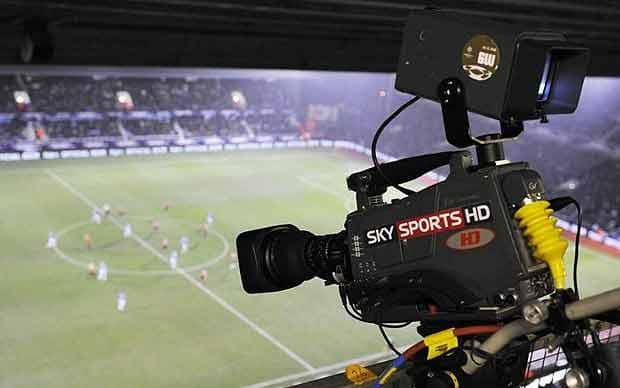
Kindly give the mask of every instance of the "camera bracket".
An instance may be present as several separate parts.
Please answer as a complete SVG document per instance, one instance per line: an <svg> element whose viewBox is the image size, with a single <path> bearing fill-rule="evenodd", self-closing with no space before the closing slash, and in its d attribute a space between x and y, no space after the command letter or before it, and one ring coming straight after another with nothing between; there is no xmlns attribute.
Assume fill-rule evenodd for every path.
<svg viewBox="0 0 620 388"><path fill-rule="evenodd" d="M437 91L442 110L444 126L447 141L451 144L458 148L463 148L471 146L482 146L490 144L495 144L515 139L524 129L522 121L500 121L501 132L497 134L478 136L473 136L470 131L470 127L466 105L465 89L463 83L457 78L449 78L442 81L439 85Z"/></svg>
<svg viewBox="0 0 620 388"><path fill-rule="evenodd" d="M500 121L500 133L487 134L479 136L471 135L466 102L465 89L463 83L457 78L447 78L439 84L437 91L441 106L445 132L447 141L455 147L460 148L475 146L479 165L490 165L504 158L502 143L506 141L515 139L524 131L523 121ZM461 164L466 163L467 167L471 166L471 157L468 152L458 151L454 151L416 156L381 164L381 172L374 167L350 175L347 179L348 188L356 193L357 209L363 209L375 205L383 203L381 196L386 192L389 186L398 185L415 179L439 167L450 164L452 169L454 163Z"/></svg>

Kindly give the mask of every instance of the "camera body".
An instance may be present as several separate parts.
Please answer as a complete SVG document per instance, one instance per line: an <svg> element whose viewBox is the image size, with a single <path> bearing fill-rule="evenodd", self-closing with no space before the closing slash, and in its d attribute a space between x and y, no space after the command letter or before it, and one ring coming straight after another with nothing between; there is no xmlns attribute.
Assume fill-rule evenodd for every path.
<svg viewBox="0 0 620 388"><path fill-rule="evenodd" d="M279 225L241 233L236 239L243 287L249 293L274 292L292 288L314 277L323 278L327 284L338 284L344 305L350 304L358 317L366 322L385 323L420 321L427 323L494 322L506 320L520 313L521 305L554 292L554 279L547 264L535 259L515 214L526 203L544 200L544 187L541 177L524 162L512 163L502 159L489 160L475 166L468 151L455 151L414 157L384 164L383 176L374 167L353 174L347 178L348 187L356 193L357 210L346 216L345 230L335 234L318 236L290 225ZM390 185L385 181L386 176L400 183L411 180L439 166L450 165L450 172L446 179L404 197L385 203L382 196ZM499 144L484 146L499 148Z"/></svg>
<svg viewBox="0 0 620 388"><path fill-rule="evenodd" d="M446 179L410 196L395 200L390 204L377 203L349 214L346 220L347 242L350 260L350 282L343 285L349 300L365 320L374 322L430 321L435 320L458 321L498 321L514 313L515 308L528 301L551 293L554 289L552 278L546 265L533 259L513 214L522 206L524 198L539 200L544 199L544 189L541 177L525 163L500 163L484 166L473 166L468 152L457 152L450 157L450 173Z"/></svg>

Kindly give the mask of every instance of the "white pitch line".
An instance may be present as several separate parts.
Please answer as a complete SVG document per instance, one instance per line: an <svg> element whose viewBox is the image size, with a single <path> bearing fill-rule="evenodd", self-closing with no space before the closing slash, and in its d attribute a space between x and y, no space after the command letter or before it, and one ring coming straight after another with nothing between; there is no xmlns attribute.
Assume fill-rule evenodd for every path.
<svg viewBox="0 0 620 388"><path fill-rule="evenodd" d="M224 245L222 252L216 257L207 262L187 267L183 267L184 270L188 272L193 272L203 268L209 268L216 264L224 258L230 249L228 240L221 234L215 230L210 230L209 233L212 233L220 239ZM177 275L173 270L130 270L109 268L108 272L111 274L127 276L139 276L143 277L156 276L162 276ZM88 265L82 261L75 259L56 246L53 249L58 256L64 261L84 269L88 269ZM92 224L88 221L84 221L82 222L78 222L63 229L58 232L57 235L58 242L60 242L60 238L66 233L84 225Z"/></svg>
<svg viewBox="0 0 620 388"><path fill-rule="evenodd" d="M65 181L52 171L46 168L46 173L51 177L58 183L62 185L66 189L89 206L92 210L99 210L98 206L93 202Z"/></svg>
<svg viewBox="0 0 620 388"><path fill-rule="evenodd" d="M367 365L371 362L375 363L384 361L394 358L393 354L390 352L382 352L373 354L325 366L318 368L313 372L303 372L289 375L269 380L246 386L243 388L265 388L275 386L287 382L300 379L311 376L314 378L320 378L328 376L333 371L342 369L351 364L362 364ZM403 346L398 348L399 351L403 351L409 347L407 346Z"/></svg>
<svg viewBox="0 0 620 388"><path fill-rule="evenodd" d="M314 373L316 369L306 361L275 338L270 334L248 318L242 313L229 304L203 284L199 282L184 270L176 267L176 271L188 281L209 296L222 307L234 315L256 332L285 353L285 354L298 363L311 373ZM81 200L93 210L99 210L98 206L88 198L51 170L46 169L46 173L52 178L63 186L76 197ZM169 260L147 242L138 236L132 233L132 237L143 247L167 264ZM115 225L121 229L123 228L120 222L110 215L110 218Z"/></svg>
<svg viewBox="0 0 620 388"><path fill-rule="evenodd" d="M325 185L302 176L296 177L303 183L309 186L324 192L344 201L343 205L345 209L350 212L355 210L351 205L353 201L351 198L347 198L341 193Z"/></svg>

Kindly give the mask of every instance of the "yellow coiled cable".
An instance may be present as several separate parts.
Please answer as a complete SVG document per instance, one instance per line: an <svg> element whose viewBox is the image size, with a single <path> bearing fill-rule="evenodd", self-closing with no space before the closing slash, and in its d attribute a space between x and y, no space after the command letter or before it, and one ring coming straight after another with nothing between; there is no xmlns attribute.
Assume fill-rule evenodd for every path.
<svg viewBox="0 0 620 388"><path fill-rule="evenodd" d="M514 217L519 221L519 225L533 250L533 257L544 262L549 266L554 282L556 289L564 289L566 280L566 272L563 258L569 243L561 237L562 229L556 227L557 218L549 217L553 212L548 201L534 201L524 205L515 213Z"/></svg>

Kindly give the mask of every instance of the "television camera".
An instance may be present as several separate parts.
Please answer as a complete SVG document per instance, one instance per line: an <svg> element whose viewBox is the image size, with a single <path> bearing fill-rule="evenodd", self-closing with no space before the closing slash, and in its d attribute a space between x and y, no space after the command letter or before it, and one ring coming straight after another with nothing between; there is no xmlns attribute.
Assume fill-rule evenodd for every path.
<svg viewBox="0 0 620 388"><path fill-rule="evenodd" d="M565 350L584 354L574 359L573 366L599 385L615 380L614 387L620 386L617 376L604 379L598 374L600 354L592 355L583 345L583 331L587 329L586 318L620 306L618 291L605 299L605 307L592 310L574 320L567 318L567 309L579 299L577 291L567 288L564 255L568 245L551 214L575 202L572 198L546 198L542 177L525 162L509 162L504 157L503 142L516 138L524 130L523 121L531 120L547 121L549 115L575 112L589 61L589 51L570 42L562 33L526 29L522 26L483 19L464 19L460 15L434 10L412 14L406 26L396 80L397 90L416 95L387 118L376 133L371 149L374 166L348 176L347 187L355 193L357 209L346 216L344 231L320 237L289 224L273 226L241 233L236 240L243 287L249 294L287 290L317 276L338 287L344 307L353 318L385 327L397 327L420 321L419 332L426 337L422 345L400 354L391 367L373 383L381 387L395 370L414 360L422 349L428 349L426 360L409 369L419 387L514 387L523 380L523 360L530 349L514 342L528 334L547 330L564 339ZM459 150L411 157L380 164L375 151L381 131L400 113L422 97L440 103L447 141L458 148L476 147L477 164L469 151ZM468 110L499 120L500 133L475 136L470 131ZM442 166L450 166L447 178L416 192L401 185ZM510 374L496 362L481 366L501 351L512 355ZM388 187L394 187L406 196L387 202L383 199ZM465 347L458 337L479 336ZM440 373L427 373L438 368ZM444 360L438 364L429 360Z"/></svg>

